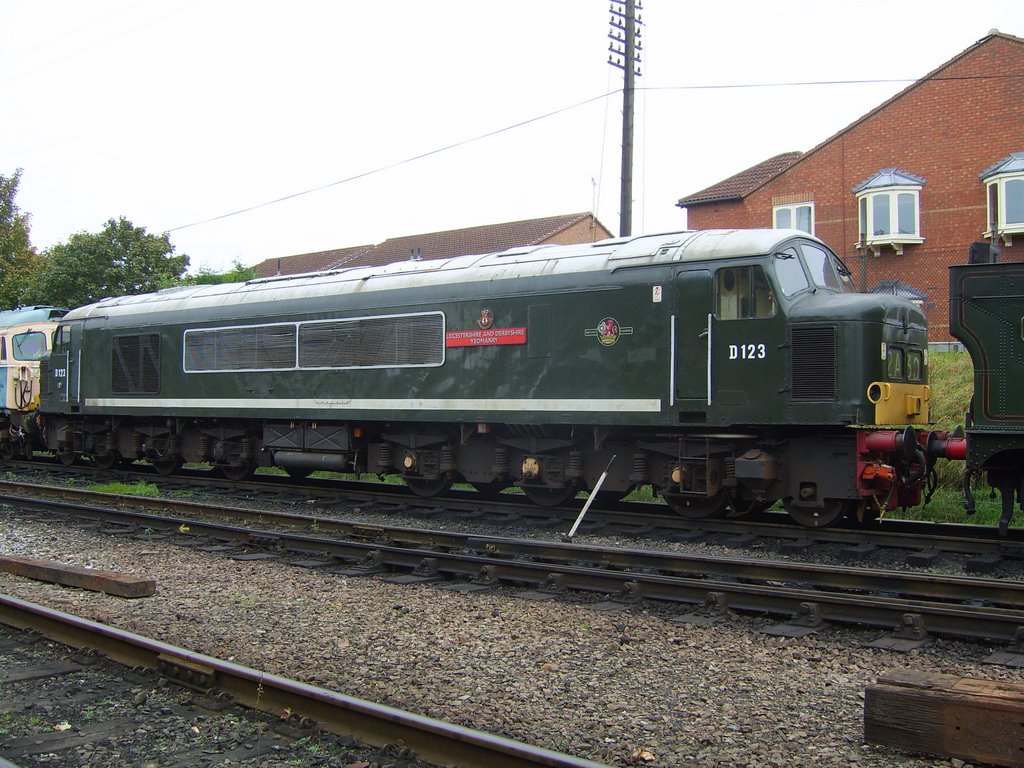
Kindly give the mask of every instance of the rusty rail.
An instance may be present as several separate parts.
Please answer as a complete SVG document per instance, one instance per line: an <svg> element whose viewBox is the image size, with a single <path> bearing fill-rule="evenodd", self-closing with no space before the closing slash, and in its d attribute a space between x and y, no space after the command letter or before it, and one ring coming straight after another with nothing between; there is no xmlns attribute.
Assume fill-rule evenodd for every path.
<svg viewBox="0 0 1024 768"><path fill-rule="evenodd" d="M258 710L275 713L290 711L293 717L308 718L320 728L376 746L400 742L414 751L421 760L466 768L602 768L601 764L355 698L205 655L5 595L0 595L0 622L21 629L33 629L58 642L76 648L90 648L123 665L157 669L165 675L195 688L221 690L239 703Z"/></svg>

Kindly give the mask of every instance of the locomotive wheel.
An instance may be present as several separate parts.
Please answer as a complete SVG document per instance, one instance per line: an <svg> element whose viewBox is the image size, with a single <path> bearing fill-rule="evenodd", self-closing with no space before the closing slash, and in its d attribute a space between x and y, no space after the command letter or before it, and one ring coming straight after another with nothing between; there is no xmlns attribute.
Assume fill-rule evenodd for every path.
<svg viewBox="0 0 1024 768"><path fill-rule="evenodd" d="M576 496L578 489L574 483L570 483L567 487L553 488L542 486L522 485L522 491L532 503L542 507L555 507L564 504Z"/></svg>
<svg viewBox="0 0 1024 768"><path fill-rule="evenodd" d="M14 459L17 455L18 451L14 443L10 441L5 441L0 444L0 460L8 461Z"/></svg>
<svg viewBox="0 0 1024 768"><path fill-rule="evenodd" d="M244 461L240 464L224 464L218 465L218 468L225 478L232 481L241 481L247 479L256 471L256 463L250 459Z"/></svg>
<svg viewBox="0 0 1024 768"><path fill-rule="evenodd" d="M183 465L183 461L178 457L171 457L169 458L152 460L151 463L156 473L163 476L168 476L177 473Z"/></svg>
<svg viewBox="0 0 1024 768"><path fill-rule="evenodd" d="M76 462L77 456L73 450L63 450L57 449L56 455L61 464L65 466L71 466Z"/></svg>
<svg viewBox="0 0 1024 768"><path fill-rule="evenodd" d="M703 498L685 497L677 494L661 493L662 497L672 511L687 519L704 519L720 517L724 514L728 506L728 498L724 493L720 493L713 497Z"/></svg>
<svg viewBox="0 0 1024 768"><path fill-rule="evenodd" d="M845 518L850 512L856 509L857 503L848 500L834 499L826 499L822 508L810 508L796 505L786 502L785 507L791 518L801 525L811 528L819 528L833 525Z"/></svg>
<svg viewBox="0 0 1024 768"><path fill-rule="evenodd" d="M414 478L406 477L405 481L408 487L415 495L428 498L433 497L446 492L451 488L452 483L452 479L446 476L442 476L434 479Z"/></svg>
<svg viewBox="0 0 1024 768"><path fill-rule="evenodd" d="M121 457L116 451L108 454L98 455L93 455L92 460L95 467L101 470L109 470L119 464Z"/></svg>
<svg viewBox="0 0 1024 768"><path fill-rule="evenodd" d="M882 514L877 504L863 501L861 503L855 504L852 508L851 516L859 525L866 526L876 523L882 518Z"/></svg>

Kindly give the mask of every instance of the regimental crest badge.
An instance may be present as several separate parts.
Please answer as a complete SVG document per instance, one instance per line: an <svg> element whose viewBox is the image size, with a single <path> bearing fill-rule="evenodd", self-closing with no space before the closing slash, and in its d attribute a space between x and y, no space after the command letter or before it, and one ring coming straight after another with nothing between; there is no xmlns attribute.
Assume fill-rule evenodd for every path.
<svg viewBox="0 0 1024 768"><path fill-rule="evenodd" d="M589 337L596 336L600 344L604 346L612 346L618 341L620 336L625 335L630 335L634 332L632 327L622 327L614 317L605 317L598 324L596 328L591 328L585 329L584 334Z"/></svg>
<svg viewBox="0 0 1024 768"><path fill-rule="evenodd" d="M480 310L480 315L477 321L479 328L485 330L491 328L494 322L493 314L491 310L486 308Z"/></svg>

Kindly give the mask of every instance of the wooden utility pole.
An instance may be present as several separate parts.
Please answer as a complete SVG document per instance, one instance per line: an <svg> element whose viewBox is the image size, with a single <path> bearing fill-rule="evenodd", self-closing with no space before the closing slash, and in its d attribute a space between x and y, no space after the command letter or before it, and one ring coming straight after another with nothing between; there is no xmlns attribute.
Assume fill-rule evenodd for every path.
<svg viewBox="0 0 1024 768"><path fill-rule="evenodd" d="M634 87L635 78L641 76L640 68L642 44L640 39L642 20L638 13L643 8L639 0L623 0L611 3L610 10L611 16L609 37L612 41L609 46L609 64L624 71L620 208L620 237L626 237L632 235L632 188Z"/></svg>

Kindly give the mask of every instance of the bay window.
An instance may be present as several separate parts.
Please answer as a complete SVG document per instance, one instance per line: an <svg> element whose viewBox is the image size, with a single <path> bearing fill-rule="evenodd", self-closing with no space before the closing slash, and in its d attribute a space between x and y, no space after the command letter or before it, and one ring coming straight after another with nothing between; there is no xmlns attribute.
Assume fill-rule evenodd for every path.
<svg viewBox="0 0 1024 768"><path fill-rule="evenodd" d="M890 246L899 254L903 253L903 246L925 242L920 230L920 192L925 182L924 178L893 168L882 170L852 190L858 201L859 238L855 247L866 247L878 256L884 246Z"/></svg>
<svg viewBox="0 0 1024 768"><path fill-rule="evenodd" d="M987 211L987 228L983 236L989 238L1001 237L1005 245L1011 245L1013 234L1024 234L1024 152L1016 152L979 174L986 185Z"/></svg>

